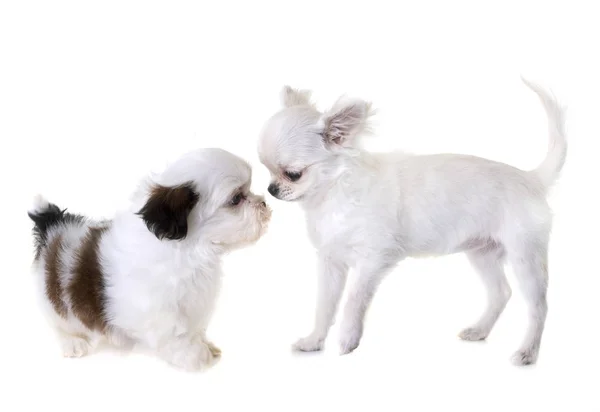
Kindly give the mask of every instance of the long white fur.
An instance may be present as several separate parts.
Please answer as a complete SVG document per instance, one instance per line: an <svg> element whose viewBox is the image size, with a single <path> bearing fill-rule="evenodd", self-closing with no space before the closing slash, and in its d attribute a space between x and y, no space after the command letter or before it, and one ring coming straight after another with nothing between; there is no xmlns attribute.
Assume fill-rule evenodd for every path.
<svg viewBox="0 0 600 412"><path fill-rule="evenodd" d="M360 148L360 138L372 113L370 103L357 99L337 102L331 109L322 113L315 108L306 90L299 91L287 86L282 91L282 109L267 121L259 139L258 152L262 163L270 170L276 197L288 201L298 201L305 212L310 239L319 253L319 291L313 333L295 343L294 348L301 351L321 350L337 311L349 268L357 271L356 281L349 291L341 325L341 353L350 353L360 344L365 314L382 279L404 258L465 252L486 286L489 299L488 307L479 322L459 333L463 340L479 340L487 337L511 296L511 290L504 274L504 263L512 264L529 307L529 325L523 343L512 359L518 366L537 362L547 311L546 291L548 279L547 252L552 220L551 212L546 200L548 190L558 177L566 158L565 111L551 94L539 86L523 79L526 85L538 95L548 116L549 146L547 156L535 170L525 171L506 164L474 156L457 154L411 155L398 152L374 154ZM291 171L303 175L294 183L284 174Z"/></svg>
<svg viewBox="0 0 600 412"><path fill-rule="evenodd" d="M129 209L117 213L100 243L99 250L106 286L106 306L109 328L105 334L87 329L69 309L67 320L56 314L45 293L45 251L36 263L36 278L39 289L39 296L61 340L65 356L76 357L86 355L104 340L116 345L136 344L149 349L174 366L187 370L200 370L213 365L220 357L220 350L208 340L206 333L219 291L221 274L221 258L224 253L253 243L261 237L267 228L271 213L263 198L250 193L251 169L247 163L233 154L220 149L201 149L184 155L158 175L143 182L135 192ZM190 214L188 236L182 240L160 240L150 232L137 213L146 202L149 187L154 184L175 186L191 181L201 197L199 202ZM59 225L48 233L48 245L58 234L62 235L64 248L62 255L63 265L60 275L63 292L72 277L75 255L89 227L107 223L89 220L83 225ZM234 191L242 187L247 198L236 209L224 206ZM43 212L49 205L48 201L38 196L34 201L33 212ZM69 295L63 294L63 301L70 307Z"/></svg>

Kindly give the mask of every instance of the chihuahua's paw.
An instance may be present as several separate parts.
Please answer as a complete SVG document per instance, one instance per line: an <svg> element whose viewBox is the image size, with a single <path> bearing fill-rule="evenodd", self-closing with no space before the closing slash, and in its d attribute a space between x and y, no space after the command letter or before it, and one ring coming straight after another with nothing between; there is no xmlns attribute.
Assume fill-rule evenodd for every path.
<svg viewBox="0 0 600 412"><path fill-rule="evenodd" d="M340 342L340 355L345 355L351 353L359 346L361 337L359 334L349 334L341 337Z"/></svg>
<svg viewBox="0 0 600 412"><path fill-rule="evenodd" d="M531 348L520 350L514 353L511 359L512 363L517 366L521 366L532 365L537 362L538 355L537 351Z"/></svg>
<svg viewBox="0 0 600 412"><path fill-rule="evenodd" d="M307 337L300 339L292 345L293 351L304 352L311 352L322 351L324 343L324 339L319 337L315 337L311 335L307 336Z"/></svg>
<svg viewBox="0 0 600 412"><path fill-rule="evenodd" d="M488 331L475 327L470 327L472 328L467 328L461 331L458 335L460 339L467 341L478 341L485 340L488 335Z"/></svg>
<svg viewBox="0 0 600 412"><path fill-rule="evenodd" d="M341 329L340 338L339 342L340 348L340 354L344 355L348 354L352 352L359 346L362 336L363 332L363 328L361 324L351 324L343 323Z"/></svg>

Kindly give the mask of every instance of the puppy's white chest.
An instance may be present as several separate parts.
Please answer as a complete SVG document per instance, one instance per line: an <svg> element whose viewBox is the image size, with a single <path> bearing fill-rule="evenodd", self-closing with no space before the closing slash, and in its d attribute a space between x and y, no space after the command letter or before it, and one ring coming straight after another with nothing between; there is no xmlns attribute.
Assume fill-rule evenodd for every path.
<svg viewBox="0 0 600 412"><path fill-rule="evenodd" d="M160 342L165 338L173 334L187 333L196 329L202 328L207 322L211 314L219 285L219 278L218 273L198 273L195 269L179 268L178 273L173 273L173 267L169 270L158 270L151 276L144 271L126 276L121 276L116 279L115 287L111 289L112 300L110 309L114 324L127 331L134 337L149 342ZM132 297L131 291L137 291Z"/></svg>
<svg viewBox="0 0 600 412"><path fill-rule="evenodd" d="M177 310L177 316L181 319L187 319L189 326L199 323L203 323L203 321L212 311L213 302L217 293L219 281L218 275L211 273L194 273L187 278L180 281L172 291L171 296Z"/></svg>

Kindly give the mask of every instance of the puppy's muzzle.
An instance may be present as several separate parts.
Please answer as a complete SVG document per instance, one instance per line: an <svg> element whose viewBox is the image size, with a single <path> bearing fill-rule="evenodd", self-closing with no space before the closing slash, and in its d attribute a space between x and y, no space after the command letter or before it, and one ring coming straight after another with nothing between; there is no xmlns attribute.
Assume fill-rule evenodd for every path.
<svg viewBox="0 0 600 412"><path fill-rule="evenodd" d="M256 206L261 210L265 210L269 209L266 202L265 201L261 199L262 200L257 201Z"/></svg>
<svg viewBox="0 0 600 412"><path fill-rule="evenodd" d="M258 211L258 217L260 222L263 227L263 232L271 218L272 212L271 208L267 204L262 196L256 200L255 206Z"/></svg>

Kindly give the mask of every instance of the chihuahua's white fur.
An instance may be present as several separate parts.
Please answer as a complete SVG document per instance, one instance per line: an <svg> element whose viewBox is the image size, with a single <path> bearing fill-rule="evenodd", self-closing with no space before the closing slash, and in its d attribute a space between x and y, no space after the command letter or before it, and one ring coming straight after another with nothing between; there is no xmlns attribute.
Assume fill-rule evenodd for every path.
<svg viewBox="0 0 600 412"><path fill-rule="evenodd" d="M251 244L259 239L266 230L271 213L263 198L250 192L251 168L245 161L230 153L220 149L202 149L185 154L159 174L144 180L132 198L131 207L117 213L113 219L103 222L88 220L81 224L62 223L49 228L47 245L57 236L62 236L62 246L60 280L63 301L68 309L67 317L60 316L54 309L46 293L45 261L48 252L45 248L35 263L37 268L35 277L40 288L39 295L62 343L64 356L75 357L86 355L102 341L120 345L137 344L149 349L174 366L187 370L201 370L214 364L220 357L220 350L207 339L206 332L219 290L221 274L221 256L228 251ZM67 289L71 280L77 252L90 228L105 224L108 229L102 237L98 247L105 286L105 308L108 327L105 331L89 330L73 311ZM152 233L137 213L147 201L153 186L176 187L190 182L200 198L187 218L188 232L185 238L176 240L159 238ZM51 204L42 197L38 197L30 213L37 214L47 211ZM237 207L227 204L237 191L241 191L245 197Z"/></svg>
<svg viewBox="0 0 600 412"><path fill-rule="evenodd" d="M558 178L566 157L565 110L548 91L524 79L524 83L538 95L547 114L549 130L549 144L546 157L537 168L528 172L503 163L469 155L455 154L416 155L403 153L371 153L361 148L360 137L368 128L368 121L373 112L369 103L359 99L341 99L329 110L319 112L312 101L310 92L285 86L282 91L282 108L267 121L261 133L258 145L259 160L270 170L275 197L287 201L298 201L305 211L310 239L318 251L319 286L314 331L293 346L298 351L315 351L321 349L334 320L350 267L356 271L356 281L350 288L340 328L340 350L344 355L357 348L361 339L365 314L382 279L404 258L465 252L487 289L489 304L479 321L458 334L463 340L481 340L487 337L512 294L504 272L505 262L511 264L528 303L529 325L523 342L512 358L517 365L533 364L537 360L547 312L548 248L552 216L547 200L549 189ZM298 181L291 181L286 172L303 173Z"/></svg>

